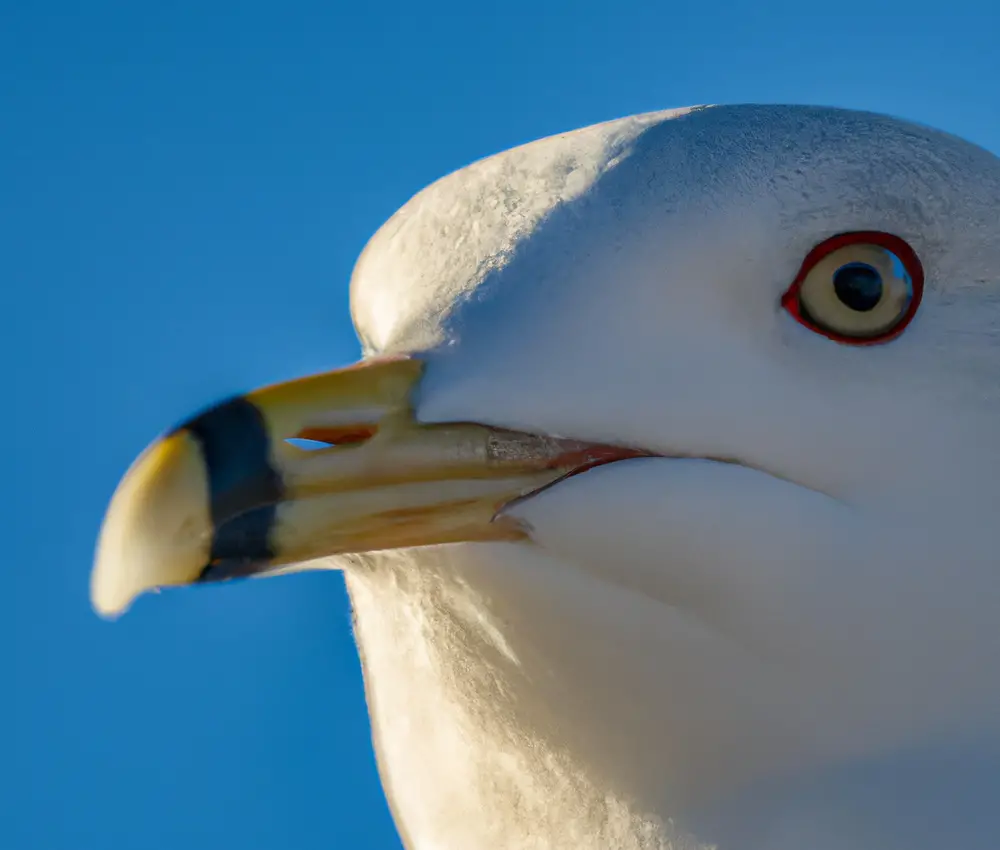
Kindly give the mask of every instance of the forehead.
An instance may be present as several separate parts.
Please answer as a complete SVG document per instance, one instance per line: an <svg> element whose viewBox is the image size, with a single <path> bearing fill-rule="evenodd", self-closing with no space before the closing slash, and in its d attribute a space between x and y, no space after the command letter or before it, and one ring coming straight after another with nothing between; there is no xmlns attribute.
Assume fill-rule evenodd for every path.
<svg viewBox="0 0 1000 850"><path fill-rule="evenodd" d="M504 266L519 245L553 209L587 193L608 167L625 154L645 128L690 110L680 110L642 115L604 123L530 143L478 161L439 180L416 195L382 226L365 248L356 265L351 282L352 315L364 347L377 350L404 345L414 349L426 347L435 341L436 325L457 298L476 287L491 272Z"/></svg>
<svg viewBox="0 0 1000 850"><path fill-rule="evenodd" d="M421 350L440 341L446 319L485 279L502 271L542 227L548 239L586 238L589 251L616 226L666 239L696 221L702 229L716 222L754 221L748 229L778 264L796 262L815 244L833 233L851 229L889 229L911 242L924 260L930 285L941 287L993 282L1000 263L1000 230L995 221L1000 189L1000 164L991 154L947 134L870 113L809 107L739 106L685 109L634 116L545 139L487 158L445 177L415 196L376 233L358 261L351 283L352 315L367 351Z"/></svg>

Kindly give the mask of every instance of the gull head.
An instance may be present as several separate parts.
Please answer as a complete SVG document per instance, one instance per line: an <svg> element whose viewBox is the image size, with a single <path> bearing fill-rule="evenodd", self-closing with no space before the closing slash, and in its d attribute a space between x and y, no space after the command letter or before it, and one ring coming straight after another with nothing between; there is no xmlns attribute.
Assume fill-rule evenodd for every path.
<svg viewBox="0 0 1000 850"><path fill-rule="evenodd" d="M414 197L371 239L354 270L350 305L366 358L357 366L266 388L226 401L166 433L137 460L114 496L101 535L91 588L98 611L118 614L143 590L319 566L346 569L381 763L396 813L417 846L458 846L483 834L446 826L447 808L412 776L420 763L460 800L493 800L498 821L492 840L546 805L566 813L583 786L619 802L662 838L667 816L707 810L747 788L923 747L994 746L1000 733L1000 682L991 670L1000 640L1000 233L1000 160L954 136L887 117L827 108L740 106L679 110L624 119L535 142L455 171Z"/></svg>

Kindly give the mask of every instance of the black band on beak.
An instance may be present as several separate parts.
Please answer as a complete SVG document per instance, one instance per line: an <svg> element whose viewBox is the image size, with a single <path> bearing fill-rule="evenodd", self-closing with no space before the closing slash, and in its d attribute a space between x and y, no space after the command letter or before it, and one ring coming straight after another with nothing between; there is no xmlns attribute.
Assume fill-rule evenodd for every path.
<svg viewBox="0 0 1000 850"><path fill-rule="evenodd" d="M205 565L198 580L204 582L217 581L256 573L275 556L269 537L276 521L277 506L284 496L283 481L271 462L271 439L261 412L254 404L242 397L236 397L201 414L182 426L196 440L202 455L209 485L211 518L213 529L209 563Z"/></svg>

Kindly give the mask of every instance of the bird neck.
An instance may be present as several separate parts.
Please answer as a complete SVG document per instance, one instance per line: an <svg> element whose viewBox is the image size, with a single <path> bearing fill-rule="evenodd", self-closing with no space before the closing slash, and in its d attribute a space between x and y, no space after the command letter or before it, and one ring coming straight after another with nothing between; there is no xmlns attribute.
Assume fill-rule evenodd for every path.
<svg viewBox="0 0 1000 850"><path fill-rule="evenodd" d="M1000 786L1000 754L995 747L979 748L965 744L891 753L819 771L761 783L685 819L688 827L720 850L941 850L952 847L974 850L995 849L1000 828L1000 811L995 804L996 789Z"/></svg>
<svg viewBox="0 0 1000 850"><path fill-rule="evenodd" d="M691 638L684 623L658 638L652 626L664 624L663 610L646 612L633 600L624 602L607 589L592 595L573 570L534 553L512 558L509 545L378 553L343 562L353 606L379 769L397 824L410 850L466 850L471 847L594 850L937 850L952 845L968 850L993 848L1000 821L983 795L1000 782L1000 760L972 750L821 760L793 744L810 734L740 702L738 668L701 643L693 666L675 649Z"/></svg>
<svg viewBox="0 0 1000 850"><path fill-rule="evenodd" d="M342 560L352 605L379 770L396 824L408 850L468 850L474 848L538 850L702 850L701 844L680 841L680 834L649 805L635 799L627 787L639 783L613 775L620 754L638 766L642 761L633 729L611 719L605 735L595 735L592 707L602 716L617 715L633 698L624 685L591 694L591 709L579 701L579 678L588 681L591 661L580 623L567 620L558 597L575 591L542 560L517 559L488 545L353 556ZM586 615L588 603L578 598L570 608ZM603 670L615 669L610 659L596 659ZM599 642L604 636L599 629L590 636ZM608 707L605 697L617 697Z"/></svg>

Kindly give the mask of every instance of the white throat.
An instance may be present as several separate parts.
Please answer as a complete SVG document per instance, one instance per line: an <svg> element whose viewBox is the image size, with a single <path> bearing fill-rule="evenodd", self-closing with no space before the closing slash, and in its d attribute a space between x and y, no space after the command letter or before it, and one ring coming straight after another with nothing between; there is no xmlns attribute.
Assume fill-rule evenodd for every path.
<svg viewBox="0 0 1000 850"><path fill-rule="evenodd" d="M989 788L1000 760L933 753L903 757L893 754L817 768L824 757L819 730L792 726L788 715L746 701L743 695L761 693L740 678L761 675L722 641L715 641L679 610L669 617L639 596L608 587L528 546L467 545L354 557L343 563L353 604L380 771L407 848L449 850L520 848L592 850L907 850L953 846L986 849L1000 821L958 788Z"/></svg>

